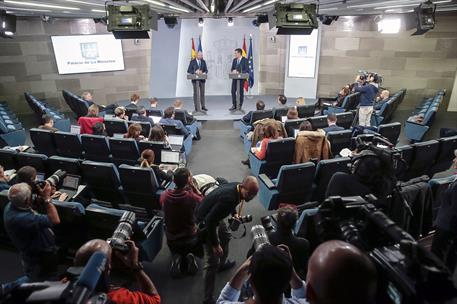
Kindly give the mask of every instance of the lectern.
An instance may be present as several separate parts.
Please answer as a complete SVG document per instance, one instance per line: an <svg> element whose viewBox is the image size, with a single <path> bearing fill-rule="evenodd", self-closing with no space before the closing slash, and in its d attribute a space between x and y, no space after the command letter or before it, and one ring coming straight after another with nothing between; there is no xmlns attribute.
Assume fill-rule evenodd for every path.
<svg viewBox="0 0 457 304"><path fill-rule="evenodd" d="M207 79L207 74L187 74L187 79L188 79L192 81L196 81L196 83L193 87L194 93L193 91L194 97L195 113L194 111L193 115L199 115L206 114L202 111L201 107L202 103L201 104L202 93L201 89L204 84L200 82Z"/></svg>
<svg viewBox="0 0 457 304"><path fill-rule="evenodd" d="M231 113L236 114L244 114L245 112L241 109L240 104L240 86L242 90L243 88L244 87L239 85L249 78L249 73L229 73L229 78L236 81L236 109Z"/></svg>

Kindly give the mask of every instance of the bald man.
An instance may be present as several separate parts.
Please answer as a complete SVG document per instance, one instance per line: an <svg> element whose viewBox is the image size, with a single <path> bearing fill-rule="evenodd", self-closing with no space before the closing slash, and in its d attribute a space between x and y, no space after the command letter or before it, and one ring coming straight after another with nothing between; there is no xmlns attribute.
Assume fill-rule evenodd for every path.
<svg viewBox="0 0 457 304"><path fill-rule="evenodd" d="M248 176L240 183L235 182L222 185L207 195L200 204L196 213L196 217L201 230L205 231L204 235L205 243L204 248L205 254L204 277L204 303L215 303L213 296L217 271L222 271L232 268L236 262L227 260L228 254L229 242L231 235L224 221L229 215L241 216L240 212L243 208L243 203L251 201L256 196L259 189L259 185L257 179L252 176ZM240 209L235 209L240 203Z"/></svg>
<svg viewBox="0 0 457 304"><path fill-rule="evenodd" d="M317 247L309 260L307 277L306 298L310 304L318 304L322 303L329 304L363 304L374 303L377 285L376 269L368 256L352 245L343 241L333 240L324 243Z"/></svg>
<svg viewBox="0 0 457 304"><path fill-rule="evenodd" d="M205 105L205 87L206 79L199 79L197 80L192 80L193 90L194 94L193 94L195 109L196 112L200 112L202 110L206 112L208 110ZM188 67L187 74L195 74L199 75L208 73L208 69L206 63L206 62L203 58L203 54L200 50L197 54L196 58L191 60Z"/></svg>
<svg viewBox="0 0 457 304"><path fill-rule="evenodd" d="M139 262L138 257L139 250L132 241L126 241L126 243L129 247L129 252L125 255L115 250L116 257L125 264L135 277L140 291L131 291L125 288L109 288L108 282L106 282L105 290L97 290L100 291L107 292L109 300L114 303L130 303L134 304L138 303L147 304L160 304L161 299L156 288L150 278L143 270L143 265ZM74 262L74 266L83 267L86 265L93 253L100 251L104 253L107 257L107 262L103 273L106 275L106 279L109 279L111 268L111 260L112 250L110 246L106 241L99 239L95 239L87 242L79 248L75 255Z"/></svg>

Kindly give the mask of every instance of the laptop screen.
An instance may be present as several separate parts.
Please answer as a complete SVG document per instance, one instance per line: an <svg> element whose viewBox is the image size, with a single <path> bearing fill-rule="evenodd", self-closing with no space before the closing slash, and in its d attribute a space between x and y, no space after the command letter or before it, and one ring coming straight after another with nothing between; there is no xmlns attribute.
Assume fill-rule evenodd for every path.
<svg viewBox="0 0 457 304"><path fill-rule="evenodd" d="M179 163L180 159L180 153L178 152L163 150L161 150L161 162L164 163Z"/></svg>
<svg viewBox="0 0 457 304"><path fill-rule="evenodd" d="M120 133L113 133L113 138L120 139L118 138L123 138L124 136L124 134Z"/></svg>
<svg viewBox="0 0 457 304"><path fill-rule="evenodd" d="M80 134L80 126L76 125L71 125L70 132L72 134Z"/></svg>
<svg viewBox="0 0 457 304"><path fill-rule="evenodd" d="M66 175L64 179L62 185L62 187L72 189L74 190L78 189L80 179L78 176L70 175Z"/></svg>
<svg viewBox="0 0 457 304"><path fill-rule="evenodd" d="M155 124L159 123L161 119L161 117L159 116L149 116L153 121Z"/></svg>
<svg viewBox="0 0 457 304"><path fill-rule="evenodd" d="M182 136L170 135L168 136L168 140L170 144L171 145L175 145L182 146L183 144L184 137Z"/></svg>

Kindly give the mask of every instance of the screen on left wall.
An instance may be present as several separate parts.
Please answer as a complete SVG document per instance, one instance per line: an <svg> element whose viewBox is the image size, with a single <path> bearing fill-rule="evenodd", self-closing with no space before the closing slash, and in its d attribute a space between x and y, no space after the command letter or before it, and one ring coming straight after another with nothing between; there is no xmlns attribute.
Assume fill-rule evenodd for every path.
<svg viewBox="0 0 457 304"><path fill-rule="evenodd" d="M61 36L51 36L52 43L59 74L69 74L114 71L124 70L124 60L121 40L116 40L112 34L102 34L100 35L83 35Z"/></svg>

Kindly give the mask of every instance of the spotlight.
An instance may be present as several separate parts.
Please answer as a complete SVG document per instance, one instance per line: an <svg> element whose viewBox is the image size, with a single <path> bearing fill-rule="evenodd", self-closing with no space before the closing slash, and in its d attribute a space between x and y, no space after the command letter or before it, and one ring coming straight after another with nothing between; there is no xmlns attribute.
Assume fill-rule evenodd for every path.
<svg viewBox="0 0 457 304"><path fill-rule="evenodd" d="M434 29L435 25L435 18L436 4L435 4L430 1L425 1L427 2L422 3L417 7L414 10L417 16L417 31L411 35L421 35L432 29Z"/></svg>
<svg viewBox="0 0 457 304"><path fill-rule="evenodd" d="M198 21L198 25L199 27L203 27L204 23L204 19L203 18L199 18Z"/></svg>
<svg viewBox="0 0 457 304"><path fill-rule="evenodd" d="M230 27L234 25L234 22L232 17L228 17L227 21L228 21L227 25Z"/></svg>
<svg viewBox="0 0 457 304"><path fill-rule="evenodd" d="M176 17L172 16L164 16L164 21L168 28L172 29L173 28L177 25L178 22Z"/></svg>
<svg viewBox="0 0 457 304"><path fill-rule="evenodd" d="M327 25L332 25L330 24L334 21L337 21L339 17L337 16L320 15L319 16L318 15L319 19L322 23L322 24Z"/></svg>
<svg viewBox="0 0 457 304"><path fill-rule="evenodd" d="M258 15L256 19L252 21L252 24L257 27L260 26L261 23L268 23L268 15Z"/></svg>

